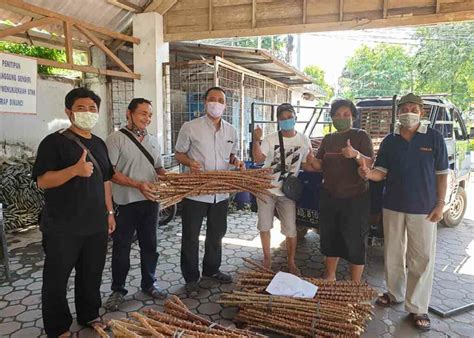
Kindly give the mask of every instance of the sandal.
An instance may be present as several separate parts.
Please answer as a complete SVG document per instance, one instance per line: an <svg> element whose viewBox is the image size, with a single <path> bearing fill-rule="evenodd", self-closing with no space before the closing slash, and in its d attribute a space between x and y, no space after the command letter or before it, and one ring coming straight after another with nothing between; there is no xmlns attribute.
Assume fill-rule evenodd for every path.
<svg viewBox="0 0 474 338"><path fill-rule="evenodd" d="M228 283L232 283L233 280L231 275L223 272L221 271L219 271L211 276L203 275L205 277L219 281L219 282L227 284Z"/></svg>
<svg viewBox="0 0 474 338"><path fill-rule="evenodd" d="M109 297L107 301L106 300L105 308L109 310L110 311L118 311L120 305L124 300L125 295L123 293L116 291L114 291Z"/></svg>
<svg viewBox="0 0 474 338"><path fill-rule="evenodd" d="M150 296L155 299L163 300L167 298L167 292L155 286L153 286L146 290L142 290L142 292Z"/></svg>
<svg viewBox="0 0 474 338"><path fill-rule="evenodd" d="M429 316L426 314L416 314L412 313L409 315L411 315L413 322L414 326L418 329L424 331L429 331L431 328L431 322Z"/></svg>
<svg viewBox="0 0 474 338"><path fill-rule="evenodd" d="M107 326L102 320L100 317L97 317L97 318L90 321L86 323L85 324L84 326L88 327L97 331L97 328L104 330L108 327Z"/></svg>
<svg viewBox="0 0 474 338"><path fill-rule="evenodd" d="M377 299L375 303L380 306L385 307L389 307L394 304L399 304L402 302L397 302L393 300L392 299L388 293L386 293L388 292L384 293L380 296Z"/></svg>
<svg viewBox="0 0 474 338"><path fill-rule="evenodd" d="M185 284L185 290L189 298L190 297L196 297L199 293L200 289L199 284L196 280L196 282L189 282Z"/></svg>

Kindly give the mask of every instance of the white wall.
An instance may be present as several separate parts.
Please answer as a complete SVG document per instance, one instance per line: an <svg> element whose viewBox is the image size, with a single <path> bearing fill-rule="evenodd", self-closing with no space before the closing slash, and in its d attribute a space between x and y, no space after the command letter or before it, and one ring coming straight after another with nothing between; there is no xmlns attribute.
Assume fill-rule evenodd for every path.
<svg viewBox="0 0 474 338"><path fill-rule="evenodd" d="M107 104L107 92L106 77L104 76L91 73L86 73L84 82L85 82L87 88L95 92L101 99L101 103L99 113L99 120L97 125L92 132L105 140L108 134L108 124L107 111L108 113ZM97 47L93 46L90 51L92 66L101 69L107 68L106 57L104 53Z"/></svg>
<svg viewBox="0 0 474 338"><path fill-rule="evenodd" d="M148 129L149 132L157 136L161 147L162 151L167 152L166 142L166 121L164 111L164 99L163 63L169 62L169 44L164 41L164 36L163 17L155 12L135 14L133 20L133 35L141 39L140 45L134 45L133 54L134 72L141 74L141 80L134 80L134 93L135 97L143 97L152 101L154 110L154 117Z"/></svg>
<svg viewBox="0 0 474 338"><path fill-rule="evenodd" d="M25 115L5 113L0 113L0 155L15 156L19 156L24 152L29 155L28 149L35 151L41 141L45 136L69 125L69 121L64 111L64 99L66 94L75 87L73 81L55 79L38 76L37 87L37 115ZM98 125L93 131L93 133L103 138L107 135L107 100L105 88L94 89L102 97L102 103L100 109L100 117Z"/></svg>

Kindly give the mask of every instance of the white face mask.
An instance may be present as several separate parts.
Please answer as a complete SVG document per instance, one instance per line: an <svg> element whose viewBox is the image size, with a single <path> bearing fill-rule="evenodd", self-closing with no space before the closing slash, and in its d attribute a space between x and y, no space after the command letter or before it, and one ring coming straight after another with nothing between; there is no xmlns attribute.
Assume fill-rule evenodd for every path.
<svg viewBox="0 0 474 338"><path fill-rule="evenodd" d="M218 102L210 102L206 104L206 110L212 117L217 118L221 117L225 109L225 105Z"/></svg>
<svg viewBox="0 0 474 338"><path fill-rule="evenodd" d="M77 127L83 130L89 131L96 125L98 121L99 115L97 112L92 112L86 111L88 112L73 112L74 116L74 120L73 124Z"/></svg>
<svg viewBox="0 0 474 338"><path fill-rule="evenodd" d="M415 113L405 113L399 115L399 120L400 124L404 127L409 128L416 126L420 121L420 115Z"/></svg>

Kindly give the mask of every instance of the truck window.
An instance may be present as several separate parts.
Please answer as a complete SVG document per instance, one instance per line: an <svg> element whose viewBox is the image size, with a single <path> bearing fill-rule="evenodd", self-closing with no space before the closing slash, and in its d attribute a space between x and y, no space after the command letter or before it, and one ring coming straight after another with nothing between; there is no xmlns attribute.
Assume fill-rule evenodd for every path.
<svg viewBox="0 0 474 338"><path fill-rule="evenodd" d="M457 140L466 140L467 138L467 133L465 129L460 115L458 111L453 111L454 118L453 125L454 133L456 141Z"/></svg>
<svg viewBox="0 0 474 338"><path fill-rule="evenodd" d="M452 139L453 137L453 123L451 111L443 107L436 107L438 111L437 112L436 119L434 122L434 129L435 129L441 133L445 139Z"/></svg>

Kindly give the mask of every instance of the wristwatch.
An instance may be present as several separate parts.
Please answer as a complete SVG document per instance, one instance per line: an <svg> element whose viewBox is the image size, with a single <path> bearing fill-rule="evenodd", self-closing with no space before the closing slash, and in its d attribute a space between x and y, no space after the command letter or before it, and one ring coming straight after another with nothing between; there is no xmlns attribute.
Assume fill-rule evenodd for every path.
<svg viewBox="0 0 474 338"><path fill-rule="evenodd" d="M110 215L114 215L116 213L113 211L107 211L107 215L110 216Z"/></svg>

